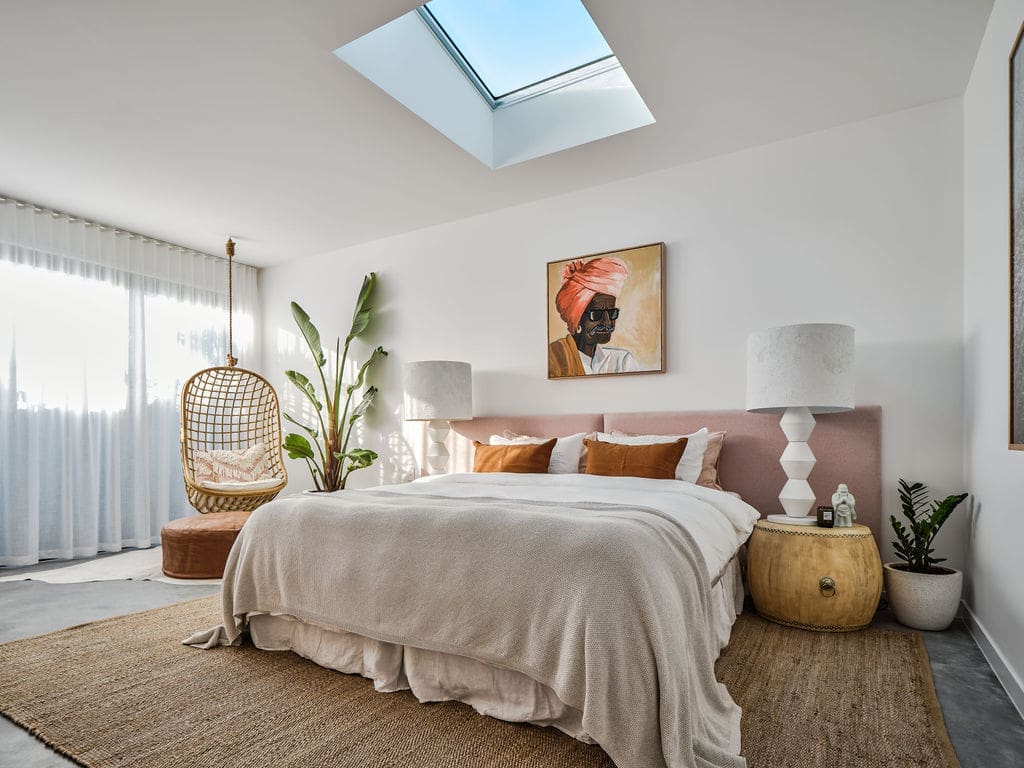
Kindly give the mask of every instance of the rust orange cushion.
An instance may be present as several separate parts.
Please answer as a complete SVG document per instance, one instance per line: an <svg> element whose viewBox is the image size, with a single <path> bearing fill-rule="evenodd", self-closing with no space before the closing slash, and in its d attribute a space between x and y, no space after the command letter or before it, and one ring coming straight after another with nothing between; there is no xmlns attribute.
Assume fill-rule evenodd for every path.
<svg viewBox="0 0 1024 768"><path fill-rule="evenodd" d="M609 476L626 476L656 479L674 479L677 465L685 449L687 438L681 438L671 443L658 443L647 445L631 445L605 442L594 440L584 440L588 450L586 474Z"/></svg>
<svg viewBox="0 0 1024 768"><path fill-rule="evenodd" d="M487 445L474 441L475 450L473 472L547 473L551 455L556 443L555 438L540 444Z"/></svg>

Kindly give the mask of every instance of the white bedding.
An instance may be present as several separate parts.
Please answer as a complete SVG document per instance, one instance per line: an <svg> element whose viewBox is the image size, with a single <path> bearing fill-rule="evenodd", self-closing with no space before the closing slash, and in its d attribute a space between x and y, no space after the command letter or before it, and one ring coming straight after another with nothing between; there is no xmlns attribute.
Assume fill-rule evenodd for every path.
<svg viewBox="0 0 1024 768"><path fill-rule="evenodd" d="M552 689L519 672L458 655L383 642L352 633L330 630L286 616L264 614L250 616L249 629L252 642L258 648L270 651L291 651L324 667L348 674L358 674L374 681L375 689L381 693L409 690L423 703L453 700L468 704L481 714L507 721L554 727L572 737L587 743L596 743L583 726L583 712L561 701ZM742 609L744 593L739 561L737 557L730 561L718 583L713 587L711 600L713 631L719 651L728 644L732 626Z"/></svg>
<svg viewBox="0 0 1024 768"><path fill-rule="evenodd" d="M511 500L608 503L654 508L677 519L694 537L704 556L710 579L714 582L750 535L760 514L736 495L677 480L658 480L630 477L609 477L580 474L463 473L423 477L411 483L377 487L372 490L403 494L436 494L459 498L488 497ZM693 504L688 499L693 499L703 503Z"/></svg>
<svg viewBox="0 0 1024 768"><path fill-rule="evenodd" d="M498 717L553 724L584 740L592 735L619 764L631 768L744 765L739 752L739 710L713 675L713 664L735 615L735 557L759 515L735 496L680 481L569 475L465 474L425 478L402 486L280 499L256 511L243 529L229 557L224 584L224 623L184 641L197 647L236 644L245 630L268 647L291 648L327 666L371 676L384 691L412 685L423 699L457 698Z"/></svg>

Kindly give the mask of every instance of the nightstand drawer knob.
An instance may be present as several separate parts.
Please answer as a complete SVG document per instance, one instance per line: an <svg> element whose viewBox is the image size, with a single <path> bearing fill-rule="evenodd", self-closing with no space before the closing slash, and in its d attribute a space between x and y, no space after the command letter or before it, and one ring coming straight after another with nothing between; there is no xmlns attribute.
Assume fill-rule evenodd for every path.
<svg viewBox="0 0 1024 768"><path fill-rule="evenodd" d="M836 587L834 579L826 576L827 577L821 577L819 581L819 589L824 597L828 598L833 597L836 593Z"/></svg>

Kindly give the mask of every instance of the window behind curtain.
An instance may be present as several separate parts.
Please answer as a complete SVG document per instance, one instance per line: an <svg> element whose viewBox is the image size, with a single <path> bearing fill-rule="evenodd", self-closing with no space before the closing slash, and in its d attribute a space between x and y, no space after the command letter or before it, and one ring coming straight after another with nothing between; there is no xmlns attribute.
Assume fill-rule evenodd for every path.
<svg viewBox="0 0 1024 768"><path fill-rule="evenodd" d="M226 261L32 207L0 200L0 565L24 565L46 558L82 557L127 546L145 547L158 542L160 529L167 520L191 513L184 496L180 472L177 398L183 381L200 368L222 364L226 350ZM248 367L258 367L255 327L256 269L235 264L235 352Z"/></svg>

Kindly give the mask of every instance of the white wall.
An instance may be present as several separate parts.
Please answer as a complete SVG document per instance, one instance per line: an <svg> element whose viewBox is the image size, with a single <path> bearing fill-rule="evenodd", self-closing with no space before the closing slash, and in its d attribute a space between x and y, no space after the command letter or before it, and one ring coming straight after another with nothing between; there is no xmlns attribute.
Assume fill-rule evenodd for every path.
<svg viewBox="0 0 1024 768"><path fill-rule="evenodd" d="M1024 528L1024 452L1008 451L1008 158L1007 57L1024 15L1023 0L996 0L964 100L965 224L964 254L966 474L974 504L967 541L967 588L964 598L991 645L989 659L1022 710L1021 681L1024 677L1024 596L1021 592L1020 551Z"/></svg>
<svg viewBox="0 0 1024 768"><path fill-rule="evenodd" d="M409 452L421 450L421 441L400 423L402 361L434 358L467 360L473 363L477 415L744 407L745 341L749 331L773 325L810 321L850 323L857 328L857 400L884 406L883 455L887 513L894 510L896 477L921 479L943 494L962 487L962 158L961 101L943 102L351 248L265 270L263 281L266 368L287 401L295 402L280 371L300 364L288 303L299 299L328 336L347 328L351 303L362 275L372 269L380 274L382 316L373 337L393 351L377 378L383 397L370 428L384 432L367 440L387 455L381 467L362 472L357 485L403 478L416 464ZM546 380L545 262L654 241L667 242L667 374L592 380ZM953 520L941 537L940 548L960 564L958 521ZM304 468L291 467L295 484L306 480Z"/></svg>

